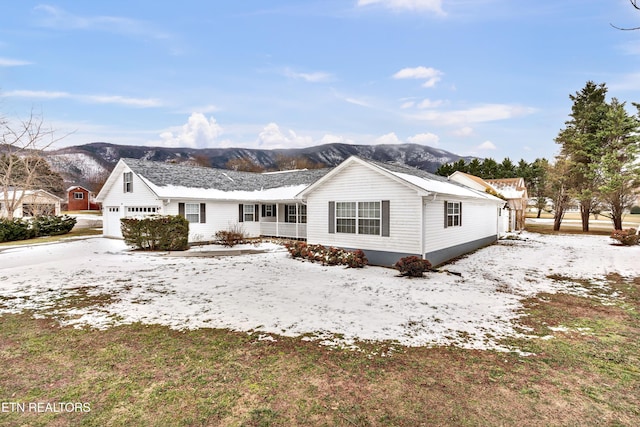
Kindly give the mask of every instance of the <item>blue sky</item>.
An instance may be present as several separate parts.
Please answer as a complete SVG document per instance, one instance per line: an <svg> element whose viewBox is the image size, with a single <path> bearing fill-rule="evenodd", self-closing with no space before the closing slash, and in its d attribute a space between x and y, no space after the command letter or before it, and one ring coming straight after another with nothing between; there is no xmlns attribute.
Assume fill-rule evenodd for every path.
<svg viewBox="0 0 640 427"><path fill-rule="evenodd" d="M64 138L56 147L102 141L120 144L167 146L272 148L304 147L332 142L370 144L411 142L441 148L461 155L532 160L538 157L552 158L559 149L554 140L571 110L569 95L581 89L588 80L607 84L610 96L629 102L640 102L640 31L619 31L610 26L640 26L640 15L627 0L366 0L120 1L5 1L0 16L0 115L14 120L27 117L31 111L42 114L45 124Z"/></svg>

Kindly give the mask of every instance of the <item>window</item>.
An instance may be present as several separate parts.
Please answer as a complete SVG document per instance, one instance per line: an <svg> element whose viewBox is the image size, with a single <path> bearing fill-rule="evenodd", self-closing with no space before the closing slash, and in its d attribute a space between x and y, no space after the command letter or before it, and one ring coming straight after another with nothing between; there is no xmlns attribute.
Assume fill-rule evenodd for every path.
<svg viewBox="0 0 640 427"><path fill-rule="evenodd" d="M381 217L380 202L358 202L358 234L380 235Z"/></svg>
<svg viewBox="0 0 640 427"><path fill-rule="evenodd" d="M191 223L199 223L200 221L200 204L198 203L185 203L185 218Z"/></svg>
<svg viewBox="0 0 640 427"><path fill-rule="evenodd" d="M275 205L264 205L264 212L263 216L266 217L274 217L275 215Z"/></svg>
<svg viewBox="0 0 640 427"><path fill-rule="evenodd" d="M119 212L119 207L108 207L108 212Z"/></svg>
<svg viewBox="0 0 640 427"><path fill-rule="evenodd" d="M307 205L285 205L285 222L290 223L307 223Z"/></svg>
<svg viewBox="0 0 640 427"><path fill-rule="evenodd" d="M80 192L74 192L73 195L75 200L80 200L84 199L84 193Z"/></svg>
<svg viewBox="0 0 640 427"><path fill-rule="evenodd" d="M123 175L123 189L125 193L128 193L133 192L133 173L131 172L125 172Z"/></svg>
<svg viewBox="0 0 640 427"><path fill-rule="evenodd" d="M356 233L356 202L336 202L336 233Z"/></svg>
<svg viewBox="0 0 640 427"><path fill-rule="evenodd" d="M130 207L127 207L127 210L128 214L153 214L157 213L158 209L157 207L153 207L149 206L145 207L141 206L134 206ZM118 208L115 208L116 213Z"/></svg>
<svg viewBox="0 0 640 427"><path fill-rule="evenodd" d="M448 227L461 226L461 202L445 202L446 216L445 226Z"/></svg>
<svg viewBox="0 0 640 427"><path fill-rule="evenodd" d="M254 221L255 215L255 205L251 204L244 204L243 207L243 220L246 222L250 222Z"/></svg>

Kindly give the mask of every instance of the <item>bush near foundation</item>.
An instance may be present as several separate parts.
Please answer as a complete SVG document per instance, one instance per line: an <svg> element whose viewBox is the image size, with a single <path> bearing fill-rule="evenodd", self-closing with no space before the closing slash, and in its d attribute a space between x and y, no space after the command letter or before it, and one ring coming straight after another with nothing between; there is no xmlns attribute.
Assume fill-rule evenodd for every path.
<svg viewBox="0 0 640 427"><path fill-rule="evenodd" d="M159 216L155 215L139 219L137 218L125 218L121 219L121 228L124 239L126 243L140 250L159 251L169 251L167 250L179 251L188 249L189 222L183 216Z"/></svg>
<svg viewBox="0 0 640 427"><path fill-rule="evenodd" d="M215 233L216 243L220 244L224 246L231 247L240 244L248 243L248 239L247 235L242 226L238 224L234 224L226 230L221 230Z"/></svg>
<svg viewBox="0 0 640 427"><path fill-rule="evenodd" d="M423 277L423 273L432 269L432 264L427 260L421 258L417 256L407 256L409 257L404 257L397 261L393 268L399 270L402 276L415 277Z"/></svg>
<svg viewBox="0 0 640 427"><path fill-rule="evenodd" d="M287 243L285 246L293 258L300 258L322 263L324 265L345 265L351 268L363 268L368 262L366 256L362 250L349 251L344 249L332 247L326 247L322 245L310 245L305 242L295 241L297 242Z"/></svg>
<svg viewBox="0 0 640 427"><path fill-rule="evenodd" d="M637 230L633 228L622 230L614 230L611 235L611 238L618 241L623 245L627 246L638 245L640 242L640 235L637 234Z"/></svg>

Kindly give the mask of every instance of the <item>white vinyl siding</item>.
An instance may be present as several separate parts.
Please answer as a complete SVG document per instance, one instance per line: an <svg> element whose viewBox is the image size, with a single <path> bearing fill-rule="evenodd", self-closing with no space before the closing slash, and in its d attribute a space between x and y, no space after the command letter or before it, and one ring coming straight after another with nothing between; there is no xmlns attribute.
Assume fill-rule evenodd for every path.
<svg viewBox="0 0 640 427"><path fill-rule="evenodd" d="M443 227L443 211L444 196L434 199L426 197L424 203L424 230L425 252L430 252L497 235L498 219L496 203L486 202L475 200L451 200L452 196L447 197L447 202L453 203L457 202L461 203L462 209L460 220L463 226Z"/></svg>
<svg viewBox="0 0 640 427"><path fill-rule="evenodd" d="M421 250L421 220L422 200L416 191L361 164L353 163L310 193L307 198L309 214L307 228L307 238L309 243L318 243L326 245L394 252L414 253L419 254ZM335 202L335 224L337 229L339 216L337 209L340 202L353 203L371 201L379 202L388 200L389 218L389 236L382 236L382 230L376 234L341 233L336 229L332 234L329 225L329 202ZM442 218L438 224L442 227ZM349 221L343 221L346 227ZM379 210L382 211L382 203Z"/></svg>

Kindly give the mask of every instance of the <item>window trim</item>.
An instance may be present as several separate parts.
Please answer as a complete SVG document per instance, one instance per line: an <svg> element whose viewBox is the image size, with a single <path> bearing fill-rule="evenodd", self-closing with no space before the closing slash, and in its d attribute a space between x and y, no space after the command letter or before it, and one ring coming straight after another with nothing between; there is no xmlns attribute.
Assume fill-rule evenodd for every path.
<svg viewBox="0 0 640 427"><path fill-rule="evenodd" d="M132 193L133 191L133 172L129 171L131 172L124 172L123 175L123 192L126 193Z"/></svg>
<svg viewBox="0 0 640 427"><path fill-rule="evenodd" d="M84 193L82 192L74 192L73 195L74 200L84 200Z"/></svg>
<svg viewBox="0 0 640 427"><path fill-rule="evenodd" d="M454 227L462 227L462 201L445 201L445 216L444 220L445 224L445 228Z"/></svg>
<svg viewBox="0 0 640 427"><path fill-rule="evenodd" d="M242 207L243 213L243 222L253 222L255 221L255 217L256 211L255 204L243 204L243 209ZM248 207L250 207L250 212L248 212Z"/></svg>
<svg viewBox="0 0 640 427"><path fill-rule="evenodd" d="M383 218L383 208L384 204L382 200L359 200L355 201L336 201L334 208L334 227L335 233L346 234L351 234L367 236L383 236L384 221ZM353 204L353 216L339 215L339 209L345 204ZM368 233L363 231L367 227L372 227L364 224L370 221L377 221L377 225L372 226L376 229L377 233ZM377 216L363 216L364 212L370 212L370 209L364 207L365 202L367 204L373 204L374 208L374 212L377 211ZM339 224L339 220L348 221L353 221L353 224ZM353 231L341 231L346 228L355 230Z"/></svg>

